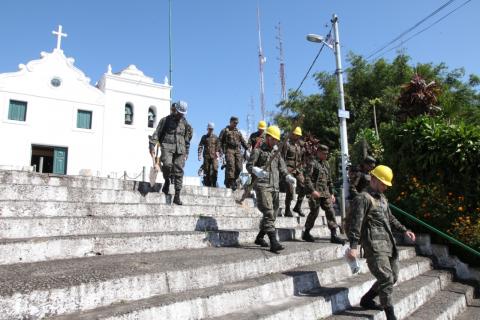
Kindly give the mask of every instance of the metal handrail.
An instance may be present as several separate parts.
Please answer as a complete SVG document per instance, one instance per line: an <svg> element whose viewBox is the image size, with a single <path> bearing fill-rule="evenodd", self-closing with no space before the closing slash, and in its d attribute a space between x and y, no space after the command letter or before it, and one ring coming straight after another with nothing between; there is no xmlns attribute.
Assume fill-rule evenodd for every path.
<svg viewBox="0 0 480 320"><path fill-rule="evenodd" d="M479 252L467 245L460 241L441 231L423 221L412 215L406 212L392 204L389 204L390 208L408 218L423 226L433 232L442 237L466 250L480 258L480 252Z"/></svg>

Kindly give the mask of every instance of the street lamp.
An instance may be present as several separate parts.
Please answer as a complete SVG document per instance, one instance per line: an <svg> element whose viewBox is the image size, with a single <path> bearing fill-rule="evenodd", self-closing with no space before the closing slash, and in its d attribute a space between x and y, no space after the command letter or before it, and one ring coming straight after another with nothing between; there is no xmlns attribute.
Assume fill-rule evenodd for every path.
<svg viewBox="0 0 480 320"><path fill-rule="evenodd" d="M349 185L347 173L348 157L349 159L348 149L346 121L349 117L349 112L345 108L343 80L339 39L338 24L338 18L334 13L332 20L331 19L334 33L334 43L332 44L326 41L324 37L314 34L307 34L307 40L312 42L321 43L333 50L336 60L336 70L335 72L337 77L339 96L339 102L338 116L340 120L340 137L341 153L342 175L341 209L342 214L342 218L345 218L345 208L346 198L348 197Z"/></svg>

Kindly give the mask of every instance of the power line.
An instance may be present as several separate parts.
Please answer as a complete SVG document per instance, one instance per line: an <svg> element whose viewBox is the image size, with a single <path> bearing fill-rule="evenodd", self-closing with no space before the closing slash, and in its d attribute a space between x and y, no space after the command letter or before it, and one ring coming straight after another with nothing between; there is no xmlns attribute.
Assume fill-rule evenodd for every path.
<svg viewBox="0 0 480 320"><path fill-rule="evenodd" d="M387 47L394 43L401 38L406 34L410 32L416 28L424 22L445 8L456 0L449 0L441 6L421 20L411 27L403 32L398 36L393 39L386 44L369 55L366 59L369 60L371 57L376 55Z"/></svg>
<svg viewBox="0 0 480 320"><path fill-rule="evenodd" d="M413 38L417 36L431 28L461 8L473 0L468 0L463 3L443 16L442 17L423 29L414 34L396 46L391 48L388 50L382 53L374 59L371 60L375 60L396 49L400 47Z"/></svg>

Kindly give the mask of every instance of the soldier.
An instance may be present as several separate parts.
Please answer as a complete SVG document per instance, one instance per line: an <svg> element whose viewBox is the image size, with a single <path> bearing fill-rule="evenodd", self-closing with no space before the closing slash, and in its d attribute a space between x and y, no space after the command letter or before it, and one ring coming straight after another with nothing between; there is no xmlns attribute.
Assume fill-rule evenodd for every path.
<svg viewBox="0 0 480 320"><path fill-rule="evenodd" d="M360 165L352 168L349 171L350 188L349 189L349 199L351 200L358 194L363 191L369 186L370 182L370 171L374 169L376 163L376 159L371 156L367 156Z"/></svg>
<svg viewBox="0 0 480 320"><path fill-rule="evenodd" d="M335 212L332 205L335 201L335 198L333 194L333 186L330 175L330 169L327 161L328 151L328 147L324 145L318 145L316 152L316 159L312 159L307 165L305 172L305 184L306 194L309 195L309 204L310 210L305 225L305 230L302 239L309 242L315 242L313 236L311 236L310 231L314 226L315 221L318 216L321 207L325 212L329 229L331 233L330 243L344 244L346 242L337 235L337 230L338 226L335 219Z"/></svg>
<svg viewBox="0 0 480 320"><path fill-rule="evenodd" d="M237 186L236 182L243 168L243 160L241 150L242 146L246 151L247 147L247 144L240 131L237 129L238 121L237 117L232 116L230 119L230 124L222 130L219 136L222 150L226 161L225 184L226 187L235 190Z"/></svg>
<svg viewBox="0 0 480 320"><path fill-rule="evenodd" d="M218 158L221 151L219 138L213 133L214 129L214 123L208 123L207 130L207 134L203 135L200 141L198 148L198 160L202 162L202 154L203 156L203 163L202 167L204 174L205 186L217 187L218 162Z"/></svg>
<svg viewBox="0 0 480 320"><path fill-rule="evenodd" d="M407 229L394 217L389 208L387 199L383 194L387 187L392 185L393 173L389 167L380 165L371 171L372 175L369 187L354 198L352 209L352 218L348 235L350 243L350 249L346 255L351 259L358 257L358 244L362 246L369 270L377 280L370 289L361 299L360 305L367 309L383 309L388 320L397 320L392 303L393 286L398 279L398 252L391 228L403 233L414 242L415 234ZM377 305L373 300L377 294L380 298L381 306Z"/></svg>
<svg viewBox="0 0 480 320"><path fill-rule="evenodd" d="M287 166L288 171L297 179L297 186L296 190L289 188L286 189L285 209L285 217L294 217L290 207L295 190L297 194L297 201L293 210L293 211L298 213L299 216L303 217L305 216L301 209L302 201L305 196L304 191L304 178L303 174L304 158L304 148L302 140L301 142L302 132L301 127L296 127L290 138L285 144L282 153Z"/></svg>
<svg viewBox="0 0 480 320"><path fill-rule="evenodd" d="M267 126L265 121L261 120L258 124L258 131L255 132L251 134L248 140L248 152L252 152L254 148L259 147L264 140L265 138L265 130Z"/></svg>
<svg viewBox="0 0 480 320"><path fill-rule="evenodd" d="M169 192L170 178L172 176L174 181L175 193L173 204L182 205L180 197L180 193L182 186L185 162L188 157L190 143L193 133L193 129L184 117L187 112L187 103L183 101L179 101L172 104L171 114L161 119L154 133L150 138L149 149L153 157L155 145L160 144L161 152L161 156L160 160L162 165L162 171L165 182L162 190L167 196Z"/></svg>
<svg viewBox="0 0 480 320"><path fill-rule="evenodd" d="M247 163L247 170L257 178L255 189L257 197L257 206L263 215L260 225L260 230L256 238L254 243L263 247L269 247L268 243L263 239L266 233L270 241L270 251L276 253L285 248L276 239L275 227L276 213L279 207L279 181L284 178L290 184L295 184L295 178L291 175L289 175L284 161L281 157L277 156L271 162L269 168L264 168L269 160L275 152L275 147L280 139L280 129L276 126L269 126L266 131L266 136L265 140L259 147L254 149L252 154Z"/></svg>

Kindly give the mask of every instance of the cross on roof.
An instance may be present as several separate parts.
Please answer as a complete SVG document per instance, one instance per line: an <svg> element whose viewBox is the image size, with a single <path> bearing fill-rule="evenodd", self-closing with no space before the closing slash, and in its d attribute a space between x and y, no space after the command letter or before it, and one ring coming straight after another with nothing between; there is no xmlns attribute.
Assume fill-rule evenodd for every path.
<svg viewBox="0 0 480 320"><path fill-rule="evenodd" d="M61 50L60 45L61 47L61 38L63 37L67 37L67 35L66 33L62 33L62 25L59 25L58 27L58 31L52 31L52 34L57 35L57 45L56 49L59 50Z"/></svg>

